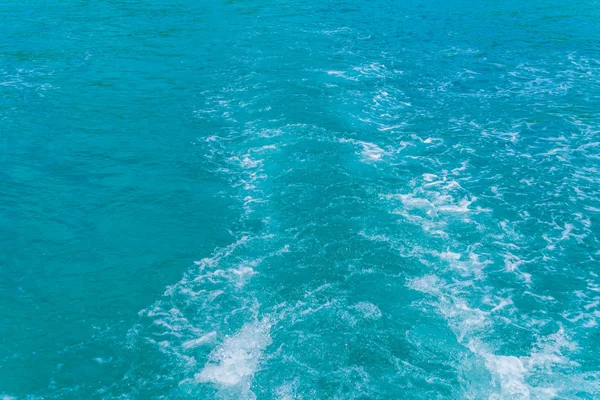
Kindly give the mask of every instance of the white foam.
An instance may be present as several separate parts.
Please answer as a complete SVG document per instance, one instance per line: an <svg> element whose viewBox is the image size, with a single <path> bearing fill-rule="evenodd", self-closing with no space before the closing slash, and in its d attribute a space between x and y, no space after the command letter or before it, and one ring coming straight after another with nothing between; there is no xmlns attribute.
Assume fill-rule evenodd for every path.
<svg viewBox="0 0 600 400"><path fill-rule="evenodd" d="M372 143L366 142L359 142L363 148L361 154L364 158L375 161L378 161L385 155L385 151L376 145Z"/></svg>
<svg viewBox="0 0 600 400"><path fill-rule="evenodd" d="M561 389L544 383L531 384L530 377L547 376L558 366L577 367L578 363L572 361L564 354L564 350L571 352L577 350L577 344L569 340L563 328L553 334L539 338L529 355L519 357L511 355L495 354L483 340L487 326L491 325L493 314L514 306L512 299L488 298L485 302L491 305L497 304L488 312L468 305L467 300L459 296L459 291L451 284L446 283L435 275L428 275L408 281L408 285L412 288L432 296L437 300L434 304L456 335L459 342L463 344L474 354L484 359L485 368L491 373L493 389L488 398L497 400L528 399L556 399ZM584 327L595 327L595 320L588 320ZM591 303L589 308L593 308L597 304Z"/></svg>
<svg viewBox="0 0 600 400"><path fill-rule="evenodd" d="M194 376L198 382L209 382L221 387L238 387L244 392L249 391L252 378L258 369L263 350L271 343L270 330L271 325L268 321L264 320L245 324L237 334L228 338L217 348L211 354L209 360L201 371Z"/></svg>
<svg viewBox="0 0 600 400"><path fill-rule="evenodd" d="M250 277L256 274L255 270L250 266L246 265L242 265L237 268L230 270L235 280L236 285L239 287L244 286L246 282L250 279Z"/></svg>
<svg viewBox="0 0 600 400"><path fill-rule="evenodd" d="M501 393L490 396L490 399L529 399L531 394L529 386L525 381L526 368L524 367L523 363L519 358L512 356L501 356L488 353L484 354L486 367L492 372L495 378L498 379L501 387Z"/></svg>
<svg viewBox="0 0 600 400"><path fill-rule="evenodd" d="M294 400L300 398L296 395L297 387L299 383L298 377L296 379L290 382L287 382L280 386L274 391L276 395L279 400Z"/></svg>
<svg viewBox="0 0 600 400"><path fill-rule="evenodd" d="M251 168L256 168L262 166L263 161L261 160L254 160L252 159L248 156L244 156L240 161L241 166L248 169Z"/></svg>
<svg viewBox="0 0 600 400"><path fill-rule="evenodd" d="M523 260L519 258L519 257L509 253L504 256L505 270L508 272L512 272L517 271L519 270L519 266L527 262Z"/></svg>
<svg viewBox="0 0 600 400"><path fill-rule="evenodd" d="M354 70L365 76L377 77L380 78L385 77L388 72L386 67L383 64L376 62L369 64L364 64L360 66L354 68Z"/></svg>
<svg viewBox="0 0 600 400"><path fill-rule="evenodd" d="M197 347L211 342L215 339L217 335L216 332L212 331L212 332L207 333L200 337L195 339L189 340L183 343L182 346L185 349L189 349Z"/></svg>
<svg viewBox="0 0 600 400"><path fill-rule="evenodd" d="M408 281L408 286L415 290L432 295L435 295L439 293L440 287L442 284L441 280L435 275L426 275L421 277L415 278Z"/></svg>
<svg viewBox="0 0 600 400"><path fill-rule="evenodd" d="M330 76L334 76L342 78L347 80L354 81L358 81L358 78L349 76L343 71L333 70L329 70L325 72Z"/></svg>
<svg viewBox="0 0 600 400"><path fill-rule="evenodd" d="M441 259L448 260L460 260L461 256L461 254L449 251L446 251L439 254Z"/></svg>
<svg viewBox="0 0 600 400"><path fill-rule="evenodd" d="M561 329L557 333L544 338L538 342L537 349L531 352L530 356L520 357L492 354L479 340L472 340L466 345L472 352L484 358L486 367L493 377L492 384L498 383L500 391L491 394L489 399L505 400L520 399L555 399L558 395L558 389L553 387L533 386L527 382L527 377L534 373L536 369L544 369L550 371L551 365L558 363L561 364L569 362L559 353L562 347L572 348L573 344L567 341L564 337Z"/></svg>
<svg viewBox="0 0 600 400"><path fill-rule="evenodd" d="M367 161L371 162L376 161L380 161L384 156L389 154L387 152L375 144L370 142L357 140L353 139L341 139L340 142L343 143L350 143L358 145L362 147L361 154L363 161Z"/></svg>
<svg viewBox="0 0 600 400"><path fill-rule="evenodd" d="M358 302L353 308L358 311L362 314L363 318L370 319L379 319L383 316L380 310L376 305L368 302Z"/></svg>

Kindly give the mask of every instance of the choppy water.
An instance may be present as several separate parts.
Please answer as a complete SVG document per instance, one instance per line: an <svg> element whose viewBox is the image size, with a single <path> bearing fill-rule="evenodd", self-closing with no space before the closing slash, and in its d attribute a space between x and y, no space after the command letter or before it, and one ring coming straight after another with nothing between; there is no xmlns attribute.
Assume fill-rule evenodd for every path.
<svg viewBox="0 0 600 400"><path fill-rule="evenodd" d="M313 1L132 1L2 2L0 45L0 341L0 397L11 399L599 399L600 395L600 4L590 1Z"/></svg>

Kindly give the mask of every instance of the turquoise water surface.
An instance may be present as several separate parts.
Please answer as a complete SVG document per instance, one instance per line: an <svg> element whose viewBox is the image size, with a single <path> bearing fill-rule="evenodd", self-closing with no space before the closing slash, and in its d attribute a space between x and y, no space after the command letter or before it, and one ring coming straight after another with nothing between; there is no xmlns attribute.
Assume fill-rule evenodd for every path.
<svg viewBox="0 0 600 400"><path fill-rule="evenodd" d="M593 1L200 0L0 1L0 399L600 399L600 3Z"/></svg>

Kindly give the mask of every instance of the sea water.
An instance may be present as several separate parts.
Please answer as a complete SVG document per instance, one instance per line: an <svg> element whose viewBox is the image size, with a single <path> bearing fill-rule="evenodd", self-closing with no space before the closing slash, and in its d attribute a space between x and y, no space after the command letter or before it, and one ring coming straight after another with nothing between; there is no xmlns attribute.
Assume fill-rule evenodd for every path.
<svg viewBox="0 0 600 400"><path fill-rule="evenodd" d="M0 399L600 399L600 4L595 1L202 0L4 1L0 10Z"/></svg>

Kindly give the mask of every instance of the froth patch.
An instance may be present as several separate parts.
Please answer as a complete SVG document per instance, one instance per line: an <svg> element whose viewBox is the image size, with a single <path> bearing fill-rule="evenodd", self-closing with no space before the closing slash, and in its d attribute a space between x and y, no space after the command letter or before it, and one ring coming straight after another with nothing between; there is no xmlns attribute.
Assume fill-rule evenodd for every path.
<svg viewBox="0 0 600 400"><path fill-rule="evenodd" d="M379 319L382 317L382 313L379 308L375 305L371 303L367 302L360 302L352 307L361 314L363 318L370 319Z"/></svg>
<svg viewBox="0 0 600 400"><path fill-rule="evenodd" d="M211 353L209 360L201 371L195 377L198 382L210 382L221 388L229 388L238 387L243 391L249 390L252 378L258 368L263 350L271 343L270 330L271 325L268 321L264 320L245 324L237 334L228 338Z"/></svg>
<svg viewBox="0 0 600 400"><path fill-rule="evenodd" d="M207 333L198 338L186 341L182 345L183 348L186 349L194 348L212 342L216 337L216 332L212 331L212 332Z"/></svg>
<svg viewBox="0 0 600 400"><path fill-rule="evenodd" d="M360 146L361 148L360 154L363 161L368 162L372 162L381 161L383 157L390 154L384 150L376 144L369 142L351 139L341 139L340 142L343 143L351 143Z"/></svg>
<svg viewBox="0 0 600 400"><path fill-rule="evenodd" d="M498 379L501 387L501 394L492 395L492 399L510 398L517 399L526 399L530 398L530 389L525 380L525 375L527 371L523 363L518 357L510 356L492 355L494 354L484 354L486 367L493 373L496 379Z"/></svg>
<svg viewBox="0 0 600 400"><path fill-rule="evenodd" d="M378 146L372 143L366 142L361 142L362 149L361 154L364 159L375 161L379 161L384 155L385 151Z"/></svg>

